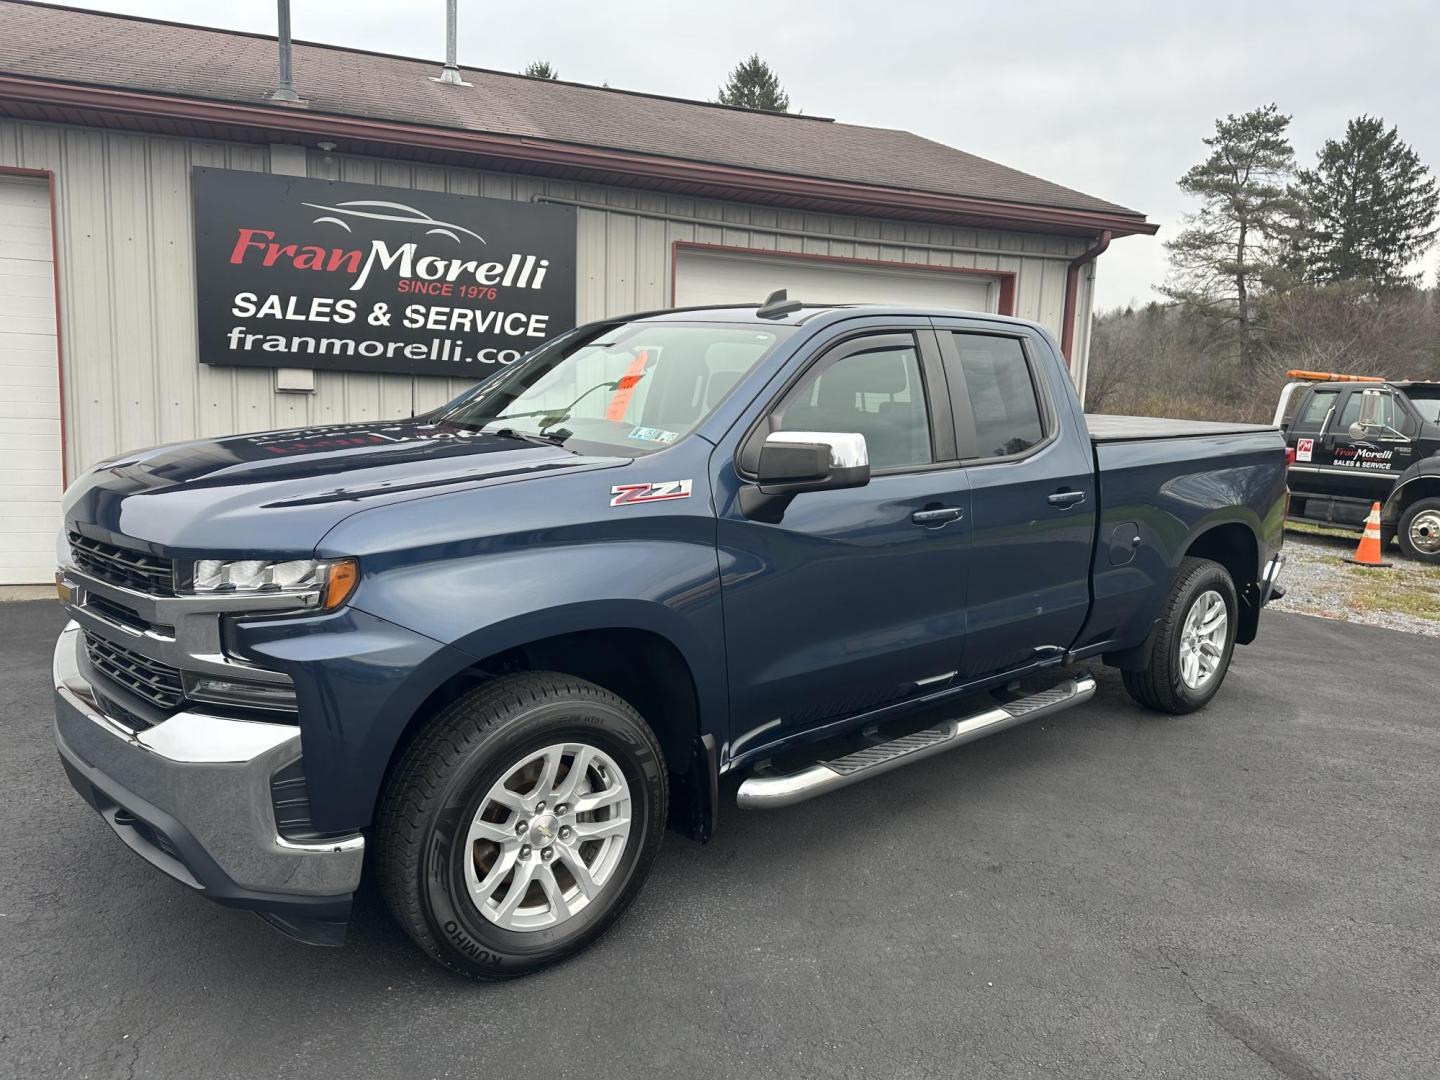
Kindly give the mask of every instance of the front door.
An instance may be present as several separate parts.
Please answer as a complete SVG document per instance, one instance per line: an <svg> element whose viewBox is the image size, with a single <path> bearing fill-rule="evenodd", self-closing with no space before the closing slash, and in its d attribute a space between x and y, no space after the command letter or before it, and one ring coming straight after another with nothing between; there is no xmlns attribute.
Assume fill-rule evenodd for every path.
<svg viewBox="0 0 1440 1080"><path fill-rule="evenodd" d="M1416 459L1413 438L1420 426L1388 387L1379 389L1356 386L1344 388L1335 418L1317 446L1316 465L1328 471L1327 486L1332 494L1370 501L1382 501L1387 498L1397 478ZM1361 437L1352 436L1349 429L1361 418L1362 404L1368 394L1377 400L1380 427Z"/></svg>
<svg viewBox="0 0 1440 1080"><path fill-rule="evenodd" d="M1050 346L1021 327L1007 333L990 324L945 319L936 325L971 497L971 540L968 601L969 630L962 671L965 678L979 678L1055 657L1074 643L1089 612L1091 560L1097 505L1093 452L1079 416L1072 411L1073 392L1059 363L1042 363Z"/></svg>
<svg viewBox="0 0 1440 1080"><path fill-rule="evenodd" d="M738 455L716 452L718 542L731 692L731 756L740 755L804 731L946 685L961 668L965 625L970 496L964 471L955 460L953 430L934 334L926 327L870 329L821 348L792 387L783 393L740 445ZM866 439L872 474L865 487L800 494L777 524L748 520L737 505L749 455L772 430L861 433Z"/></svg>

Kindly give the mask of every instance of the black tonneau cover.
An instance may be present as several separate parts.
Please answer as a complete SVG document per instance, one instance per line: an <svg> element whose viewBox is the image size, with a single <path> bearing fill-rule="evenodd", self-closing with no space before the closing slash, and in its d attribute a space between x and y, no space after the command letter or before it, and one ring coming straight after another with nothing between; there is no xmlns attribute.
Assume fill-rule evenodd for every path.
<svg viewBox="0 0 1440 1080"><path fill-rule="evenodd" d="M1099 443L1106 442L1144 440L1279 431L1271 425L1264 425L1101 414L1087 414L1085 419L1092 441Z"/></svg>

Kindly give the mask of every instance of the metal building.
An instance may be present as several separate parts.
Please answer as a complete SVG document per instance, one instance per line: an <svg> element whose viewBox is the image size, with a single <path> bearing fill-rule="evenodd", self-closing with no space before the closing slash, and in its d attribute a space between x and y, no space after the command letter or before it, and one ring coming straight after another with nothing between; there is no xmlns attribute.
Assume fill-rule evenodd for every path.
<svg viewBox="0 0 1440 1080"><path fill-rule="evenodd" d="M261 242L276 229L245 229L246 217L307 207L303 230L324 229L347 244L379 215L407 235L482 240L479 220L517 235L511 264L400 259L398 235L379 251L393 274L442 275L471 294L495 298L546 253L521 261L530 218L503 205L552 208L536 236L560 230L544 317L530 324L548 331L611 314L685 304L757 301L773 288L820 301L901 301L1013 314L1041 322L1056 334L1083 394L1096 255L1115 237L1155 231L1144 215L903 132L462 68L443 79L439 63L296 42L290 55L295 101L277 97L277 38L0 0L0 584L49 580L63 483L94 463L125 449L217 434L407 416L448 400L486 371L440 364L428 345L370 358L383 342L245 336L231 274L273 272L293 301L305 279L293 252L274 256ZM333 310L328 298L253 316L269 328ZM344 182L317 202L316 187L246 183L244 173ZM437 331L469 349L483 302ZM362 250L326 240L330 268L355 267ZM216 289L236 303L212 312L204 297Z"/></svg>

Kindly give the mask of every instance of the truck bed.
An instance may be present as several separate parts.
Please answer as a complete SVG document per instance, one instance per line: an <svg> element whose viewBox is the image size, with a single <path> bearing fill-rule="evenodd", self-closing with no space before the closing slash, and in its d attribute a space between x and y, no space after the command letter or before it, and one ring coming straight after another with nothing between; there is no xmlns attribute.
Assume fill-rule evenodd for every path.
<svg viewBox="0 0 1440 1080"><path fill-rule="evenodd" d="M1184 549L1176 541L1193 533L1198 522L1232 516L1236 508L1253 522L1253 560L1242 572L1251 579L1258 577L1259 565L1280 547L1286 477L1284 436L1271 426L1106 415L1086 417L1095 461L1099 516L1092 572L1093 602L1080 648L1104 641L1143 641L1163 605Z"/></svg>
<svg viewBox="0 0 1440 1080"><path fill-rule="evenodd" d="M1270 425L1188 420L1103 414L1086 414L1085 419L1092 441L1097 443L1251 433L1279 430Z"/></svg>

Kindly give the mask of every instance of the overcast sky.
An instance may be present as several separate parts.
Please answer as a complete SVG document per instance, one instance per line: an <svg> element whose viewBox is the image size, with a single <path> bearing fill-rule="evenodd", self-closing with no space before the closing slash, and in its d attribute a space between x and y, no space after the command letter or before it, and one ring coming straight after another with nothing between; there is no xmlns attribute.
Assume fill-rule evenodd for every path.
<svg viewBox="0 0 1440 1080"><path fill-rule="evenodd" d="M728 1L722 4L645 0L529 0L523 4L460 0L459 63L512 71L535 59L549 59L564 79L711 100L730 67L755 50L779 73L795 108L853 123L902 128L1144 212L1162 227L1159 236L1118 240L1099 264L1099 307L1147 301L1166 270L1162 239L1173 234L1187 205L1174 181L1201 156L1215 117L1273 101L1294 117L1291 136L1302 164L1310 164L1324 139L1342 134L1347 118L1369 112L1397 125L1431 168L1440 167L1440 5L1434 0L1318 0L1308 3L1265 0L1088 4L1048 0L1001 3L958 0L831 0L827 3ZM424 57L443 57L444 0L293 0L292 31L296 38ZM92 0L82 6L273 34L275 6L263 0ZM1428 281L1438 262L1433 251L1425 260Z"/></svg>

